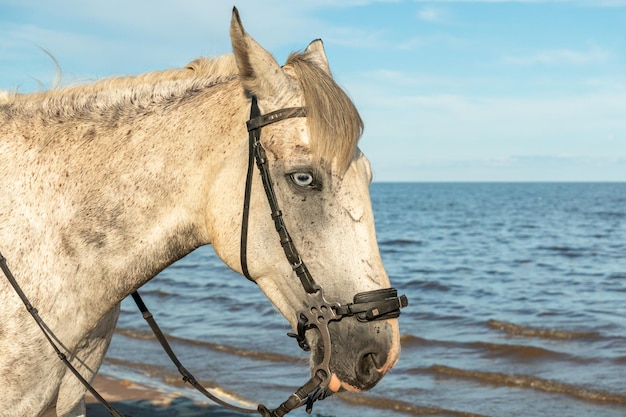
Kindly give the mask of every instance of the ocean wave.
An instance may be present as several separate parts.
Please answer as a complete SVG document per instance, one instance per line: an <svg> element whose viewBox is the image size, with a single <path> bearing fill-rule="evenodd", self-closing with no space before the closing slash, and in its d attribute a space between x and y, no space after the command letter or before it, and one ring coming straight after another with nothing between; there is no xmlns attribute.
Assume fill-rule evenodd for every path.
<svg viewBox="0 0 626 417"><path fill-rule="evenodd" d="M446 292L452 288L450 286L443 284L437 281L422 280L416 279L417 280L412 280L403 285L410 287L418 287L423 290L432 290Z"/></svg>
<svg viewBox="0 0 626 417"><path fill-rule="evenodd" d="M617 280L626 279L626 272L612 272L614 273L610 273L607 277L607 279L611 279L609 280L615 279Z"/></svg>
<svg viewBox="0 0 626 417"><path fill-rule="evenodd" d="M383 240L378 242L379 246L398 246L402 247L407 246L420 246L424 245L424 242L420 240L404 239L391 239L387 240Z"/></svg>
<svg viewBox="0 0 626 417"><path fill-rule="evenodd" d="M622 356L620 357L616 358L612 361L617 365L626 365L626 356Z"/></svg>
<svg viewBox="0 0 626 417"><path fill-rule="evenodd" d="M180 373L171 372L171 366L161 366L134 362L117 358L105 357L105 363L135 371L139 371L153 381L161 381L169 390L173 387L179 388L186 387L192 390L191 385L186 382ZM252 403L242 396L218 384L214 381L210 381L205 379L200 379L196 381L203 387L211 393L222 399L243 407L256 408L256 404ZM198 394L199 397L204 398L204 394Z"/></svg>
<svg viewBox="0 0 626 417"><path fill-rule="evenodd" d="M226 345L183 338L170 335L165 335L167 339L170 343L174 342L194 346L200 347L215 351L243 357L248 357L273 362L303 363L302 359L282 354L271 352L263 352ZM120 334L127 337L139 340L154 340L156 336L151 332L125 328L116 328L116 333Z"/></svg>
<svg viewBox="0 0 626 417"><path fill-rule="evenodd" d="M107 356L104 361L105 363L137 371L141 371L142 374L151 378L161 379L163 381L169 384L183 387L184 383L180 374L171 372L171 365L164 365L166 366L136 362L134 361ZM207 381L203 381L204 385L211 387L213 387L214 383Z"/></svg>
<svg viewBox="0 0 626 417"><path fill-rule="evenodd" d="M461 369L436 364L428 368L436 374L474 380L479 382L491 384L495 386L504 386L527 389L531 389L547 393L564 394L581 400L606 403L626 404L626 394L615 393L599 390L594 390L560 382L541 378L535 376L515 374L510 374Z"/></svg>
<svg viewBox="0 0 626 417"><path fill-rule="evenodd" d="M424 346L430 344L430 340L422 338L409 334L402 334L400 340L402 346L405 347L410 347L408 346L415 347Z"/></svg>
<svg viewBox="0 0 626 417"><path fill-rule="evenodd" d="M626 218L626 212L622 211L614 211L606 210L604 211L597 211L593 213L594 215L604 219L616 220L620 220Z"/></svg>
<svg viewBox="0 0 626 417"><path fill-rule="evenodd" d="M438 416L461 417L490 417L485 415L436 407L420 405L398 400L379 397L367 396L362 394L342 393L335 396L347 403L354 405L367 406L367 407L398 412L418 416Z"/></svg>
<svg viewBox="0 0 626 417"><path fill-rule="evenodd" d="M153 333L149 331L145 331L133 329L116 327L115 332L117 333L130 338L140 340L151 340L156 338Z"/></svg>
<svg viewBox="0 0 626 417"><path fill-rule="evenodd" d="M161 289L147 289L149 290L143 289L145 290L141 290L141 294L143 297L162 298L166 298L176 296L178 295L175 293L168 292Z"/></svg>
<svg viewBox="0 0 626 417"><path fill-rule="evenodd" d="M438 340L428 339L408 334L403 334L400 339L401 346L418 348L433 347L452 349L477 350L475 351L484 352L490 355L501 357L506 356L514 356L519 358L532 359L564 359L565 354L551 350L535 346L500 343L478 342L461 342L446 340ZM568 354L567 358L572 359ZM580 363L580 360L575 361Z"/></svg>
<svg viewBox="0 0 626 417"><path fill-rule="evenodd" d="M579 248L574 248L566 246L555 246L557 245L550 246L546 246L540 245L537 249L553 253L557 255L563 256L569 258L576 258L585 256L584 251Z"/></svg>
<svg viewBox="0 0 626 417"><path fill-rule="evenodd" d="M498 320L490 319L487 323L489 327L503 331L509 335L536 338L569 340L570 339L591 339L595 340L599 337L599 333L591 331L587 332L579 332L555 329L533 327L515 324Z"/></svg>
<svg viewBox="0 0 626 417"><path fill-rule="evenodd" d="M471 344L487 352L488 356L495 357L513 357L519 360L527 361L546 360L568 360L578 362L587 362L587 360L577 358L554 351L540 347L523 345L503 344L481 342Z"/></svg>
<svg viewBox="0 0 626 417"><path fill-rule="evenodd" d="M472 350L484 356L491 357L512 357L519 361L556 360L567 361L579 363L586 363L590 360L581 358L540 347L528 345L508 344L493 343L477 341L467 342L449 341L435 340L417 337L417 336L405 334L401 336L401 343L403 347L422 348L438 348L468 350Z"/></svg>

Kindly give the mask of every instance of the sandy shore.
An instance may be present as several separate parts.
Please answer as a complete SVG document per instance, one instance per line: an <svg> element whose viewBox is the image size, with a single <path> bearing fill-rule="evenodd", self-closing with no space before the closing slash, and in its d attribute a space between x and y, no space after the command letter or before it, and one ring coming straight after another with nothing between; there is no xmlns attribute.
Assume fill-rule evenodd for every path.
<svg viewBox="0 0 626 417"><path fill-rule="evenodd" d="M175 392L164 392L140 385L127 380L121 380L106 376L98 375L93 384L97 391L116 409L127 416L134 417L231 417L239 415L217 406L205 403L200 403ZM90 393L86 395L87 406L87 417L110 417L109 413Z"/></svg>

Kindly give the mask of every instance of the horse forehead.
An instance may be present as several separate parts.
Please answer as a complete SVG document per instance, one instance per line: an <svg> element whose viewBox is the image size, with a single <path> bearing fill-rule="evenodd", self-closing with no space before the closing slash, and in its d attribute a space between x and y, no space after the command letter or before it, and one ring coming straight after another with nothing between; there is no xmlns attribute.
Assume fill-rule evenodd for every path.
<svg viewBox="0 0 626 417"><path fill-rule="evenodd" d="M289 158L294 156L307 157L311 157L310 139L308 130L306 124L306 119L302 117L298 117L280 121L273 126L269 126L265 129L271 130L263 134L261 140L266 148L267 147L280 158Z"/></svg>

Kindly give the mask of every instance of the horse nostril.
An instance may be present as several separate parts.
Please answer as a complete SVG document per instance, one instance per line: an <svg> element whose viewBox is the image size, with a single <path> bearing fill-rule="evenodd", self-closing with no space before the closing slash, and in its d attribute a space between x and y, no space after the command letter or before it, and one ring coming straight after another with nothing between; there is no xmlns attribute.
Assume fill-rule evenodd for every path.
<svg viewBox="0 0 626 417"><path fill-rule="evenodd" d="M363 389L366 390L371 388L381 379L383 375L378 369L384 365L385 361L384 355L373 352L367 351L361 355L356 366L356 375L359 382Z"/></svg>

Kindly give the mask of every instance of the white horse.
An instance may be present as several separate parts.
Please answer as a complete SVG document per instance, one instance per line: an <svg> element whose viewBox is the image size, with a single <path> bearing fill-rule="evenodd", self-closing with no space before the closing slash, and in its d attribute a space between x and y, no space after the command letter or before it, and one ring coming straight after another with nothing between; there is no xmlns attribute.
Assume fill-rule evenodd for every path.
<svg viewBox="0 0 626 417"><path fill-rule="evenodd" d="M353 104L332 79L321 40L312 42L303 53L292 54L283 67L245 32L235 9L230 29L234 55L194 60L187 67L34 94L3 94L0 99L0 249L19 284L76 368L91 381L104 357L116 323L120 301L172 263L201 245L210 244L227 265L240 273L240 233L248 153L248 121L251 95L256 96L262 113L295 106L306 106L306 117L292 118L263 127L263 141L277 198L296 246L328 299L347 305L357 293L390 287L378 250L368 189L371 178L370 164L356 146L363 124ZM0 274L0 416L85 416L84 388L59 359L9 283ZM397 319L361 323L351 317L331 323L332 348L330 389L360 391L372 388L396 362L400 351ZM299 311L306 307L306 294L280 246L258 173L253 180L247 247L249 275L296 330ZM324 355L315 331L305 334L312 348L311 367L319 363Z"/></svg>

